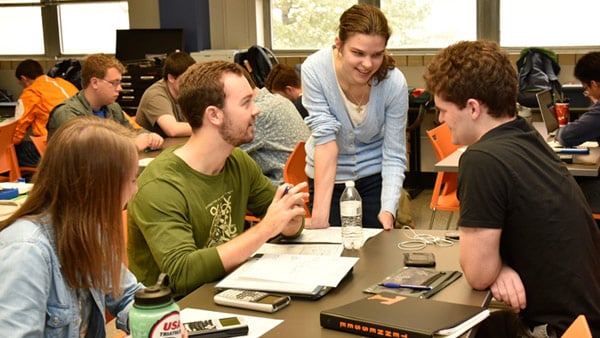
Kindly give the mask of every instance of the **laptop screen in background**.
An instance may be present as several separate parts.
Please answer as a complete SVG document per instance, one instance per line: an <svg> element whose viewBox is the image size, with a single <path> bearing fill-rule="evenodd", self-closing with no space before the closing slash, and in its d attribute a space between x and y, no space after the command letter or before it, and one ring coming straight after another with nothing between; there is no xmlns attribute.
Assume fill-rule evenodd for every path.
<svg viewBox="0 0 600 338"><path fill-rule="evenodd" d="M536 94L536 95L542 118L546 127L547 133L549 135L558 129L558 121L551 109L553 105L553 99L550 90L544 90Z"/></svg>

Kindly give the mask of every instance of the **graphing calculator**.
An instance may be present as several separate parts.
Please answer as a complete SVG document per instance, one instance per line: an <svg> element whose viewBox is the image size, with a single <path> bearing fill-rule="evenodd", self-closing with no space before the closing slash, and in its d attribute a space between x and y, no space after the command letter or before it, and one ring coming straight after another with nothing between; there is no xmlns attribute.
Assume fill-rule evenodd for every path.
<svg viewBox="0 0 600 338"><path fill-rule="evenodd" d="M214 298L215 303L222 305L248 309L266 312L274 312L288 305L291 299L289 296L276 295L264 292L247 290L229 289L221 292L215 295Z"/></svg>
<svg viewBox="0 0 600 338"><path fill-rule="evenodd" d="M235 317L228 317L216 319L212 319L183 323L183 325L188 332L188 337L194 337L211 338L243 336L248 334L248 327L243 318L233 316Z"/></svg>

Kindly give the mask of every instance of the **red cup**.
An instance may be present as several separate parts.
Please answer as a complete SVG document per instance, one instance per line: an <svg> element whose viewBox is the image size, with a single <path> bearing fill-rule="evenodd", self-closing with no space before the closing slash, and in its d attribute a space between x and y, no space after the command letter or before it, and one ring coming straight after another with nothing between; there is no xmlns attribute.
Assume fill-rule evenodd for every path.
<svg viewBox="0 0 600 338"><path fill-rule="evenodd" d="M555 110L559 126L566 126L569 120L569 103L555 103Z"/></svg>

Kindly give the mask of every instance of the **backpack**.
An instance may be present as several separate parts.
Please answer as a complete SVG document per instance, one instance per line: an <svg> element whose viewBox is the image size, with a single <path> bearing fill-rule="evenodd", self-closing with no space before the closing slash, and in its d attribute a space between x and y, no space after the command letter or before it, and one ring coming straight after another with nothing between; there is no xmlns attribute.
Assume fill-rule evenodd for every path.
<svg viewBox="0 0 600 338"><path fill-rule="evenodd" d="M76 59L66 59L57 63L48 71L47 75L51 77L59 77L64 79L72 83L76 87L80 90L82 89L81 78L81 62Z"/></svg>
<svg viewBox="0 0 600 338"><path fill-rule="evenodd" d="M259 88L264 87L264 81L274 65L278 63L277 57L273 53L272 51L267 48L257 45L253 45L245 52L238 53L235 58L235 61L242 66L249 72L255 84Z"/></svg>
<svg viewBox="0 0 600 338"><path fill-rule="evenodd" d="M518 83L519 87L517 101L523 106L533 108L538 107L536 93L546 89L551 91L554 95L562 95L561 83L557 79L561 69L556 55L554 52L541 48L532 47L523 49L517 62L518 76Z"/></svg>

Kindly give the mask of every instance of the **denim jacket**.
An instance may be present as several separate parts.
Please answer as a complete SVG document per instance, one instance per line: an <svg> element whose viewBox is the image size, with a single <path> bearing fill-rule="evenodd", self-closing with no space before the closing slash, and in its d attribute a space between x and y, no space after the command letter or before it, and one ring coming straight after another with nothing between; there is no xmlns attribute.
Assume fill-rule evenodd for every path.
<svg viewBox="0 0 600 338"><path fill-rule="evenodd" d="M2 279L0 286L0 332L9 333L11 337L58 337L79 338L80 311L75 289L68 285L62 273L54 242L53 230L48 218L31 220L27 219L20 219L0 232L0 275ZM117 300L110 294L104 294L101 290L91 289L92 307L87 337L105 337L105 308L112 314L117 314L117 328L127 331L127 315L133 303L134 292L144 287L126 268L123 275L123 295Z"/></svg>

